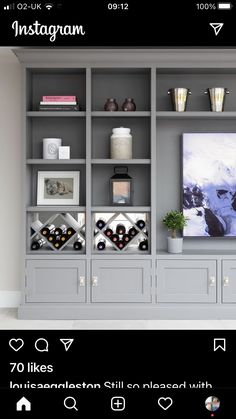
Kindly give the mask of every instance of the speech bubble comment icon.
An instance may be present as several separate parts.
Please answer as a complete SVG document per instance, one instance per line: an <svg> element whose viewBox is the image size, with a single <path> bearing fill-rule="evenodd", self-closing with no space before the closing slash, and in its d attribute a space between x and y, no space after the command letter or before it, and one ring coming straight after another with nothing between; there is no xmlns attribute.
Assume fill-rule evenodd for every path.
<svg viewBox="0 0 236 419"><path fill-rule="evenodd" d="M49 345L47 340L43 338L39 338L39 339L35 341L35 347L37 351L42 352L48 352L48 347Z"/></svg>

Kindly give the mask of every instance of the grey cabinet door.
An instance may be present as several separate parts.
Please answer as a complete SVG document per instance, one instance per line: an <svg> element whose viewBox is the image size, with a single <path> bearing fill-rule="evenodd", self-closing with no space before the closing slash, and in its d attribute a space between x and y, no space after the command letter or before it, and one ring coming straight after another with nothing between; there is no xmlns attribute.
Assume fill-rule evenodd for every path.
<svg viewBox="0 0 236 419"><path fill-rule="evenodd" d="M27 261L26 270L26 296L27 302L85 302L85 261L67 260L32 260Z"/></svg>
<svg viewBox="0 0 236 419"><path fill-rule="evenodd" d="M216 303L216 261L208 260L157 260L157 302L170 302L191 303L196 302L201 303Z"/></svg>
<svg viewBox="0 0 236 419"><path fill-rule="evenodd" d="M131 260L96 260L92 262L92 277L91 296L92 302L151 302L151 262L146 260Z"/></svg>
<svg viewBox="0 0 236 419"><path fill-rule="evenodd" d="M223 261L222 262L222 301L225 303L236 303L236 261L234 260L225 260Z"/></svg>

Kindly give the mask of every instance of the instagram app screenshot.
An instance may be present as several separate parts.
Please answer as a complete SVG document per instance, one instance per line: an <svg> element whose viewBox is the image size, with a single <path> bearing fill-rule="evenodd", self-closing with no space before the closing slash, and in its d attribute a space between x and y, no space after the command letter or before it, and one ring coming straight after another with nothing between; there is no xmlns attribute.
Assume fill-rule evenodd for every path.
<svg viewBox="0 0 236 419"><path fill-rule="evenodd" d="M99 0L92 2L65 0L16 2L4 0L0 6L0 167L1 177L0 211L1 229L0 252L0 379L1 417L9 419L50 417L90 419L95 416L106 418L140 418L227 419L235 417L236 281L236 40L235 32L236 2L158 2L131 0L126 2Z"/></svg>

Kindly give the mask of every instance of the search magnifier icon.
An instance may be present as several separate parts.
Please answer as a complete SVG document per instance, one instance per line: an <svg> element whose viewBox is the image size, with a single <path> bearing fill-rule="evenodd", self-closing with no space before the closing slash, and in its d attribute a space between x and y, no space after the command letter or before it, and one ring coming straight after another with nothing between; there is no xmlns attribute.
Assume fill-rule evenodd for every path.
<svg viewBox="0 0 236 419"><path fill-rule="evenodd" d="M72 409L76 409L74 410L78 411L78 408L76 406L76 402L75 398L74 398L70 396L68 398L67 396L64 400L64 405L67 409L71 410Z"/></svg>

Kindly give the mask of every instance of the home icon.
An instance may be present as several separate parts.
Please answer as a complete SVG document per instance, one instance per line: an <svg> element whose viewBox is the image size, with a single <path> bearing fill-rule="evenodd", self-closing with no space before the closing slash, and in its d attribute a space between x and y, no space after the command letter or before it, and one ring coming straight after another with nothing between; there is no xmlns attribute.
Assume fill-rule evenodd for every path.
<svg viewBox="0 0 236 419"><path fill-rule="evenodd" d="M16 410L19 411L31 411L31 403L24 397L22 397L16 404Z"/></svg>

